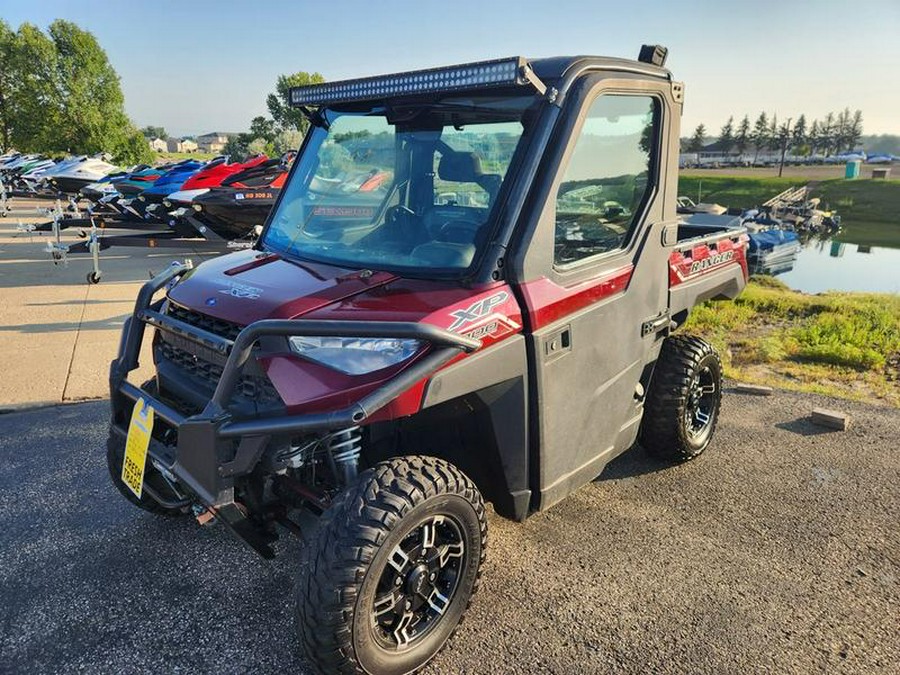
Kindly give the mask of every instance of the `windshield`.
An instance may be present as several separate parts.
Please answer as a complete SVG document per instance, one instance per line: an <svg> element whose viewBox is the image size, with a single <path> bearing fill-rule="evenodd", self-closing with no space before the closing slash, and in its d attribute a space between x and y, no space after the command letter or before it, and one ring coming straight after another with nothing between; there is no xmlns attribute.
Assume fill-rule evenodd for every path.
<svg viewBox="0 0 900 675"><path fill-rule="evenodd" d="M436 103L381 107L363 112L326 112L327 126L313 127L308 143L272 217L264 237L263 246L298 258L355 268L457 272L469 268L490 237L499 193L524 135L534 96L501 98L449 98Z"/></svg>

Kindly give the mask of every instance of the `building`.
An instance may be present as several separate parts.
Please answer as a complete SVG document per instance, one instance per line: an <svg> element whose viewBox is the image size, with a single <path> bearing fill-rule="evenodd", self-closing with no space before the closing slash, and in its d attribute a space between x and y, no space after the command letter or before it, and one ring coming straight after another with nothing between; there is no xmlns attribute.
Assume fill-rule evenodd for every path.
<svg viewBox="0 0 900 675"><path fill-rule="evenodd" d="M199 147L197 143L191 139L183 139L169 138L167 141L167 148L168 152L187 153L197 152Z"/></svg>
<svg viewBox="0 0 900 675"><path fill-rule="evenodd" d="M149 145L151 149L156 152L166 152L168 149L167 141L163 139L159 138L154 138L149 141Z"/></svg>
<svg viewBox="0 0 900 675"><path fill-rule="evenodd" d="M196 141L201 152L208 153L217 154L222 152L229 139L230 134L223 132L211 132L197 137Z"/></svg>

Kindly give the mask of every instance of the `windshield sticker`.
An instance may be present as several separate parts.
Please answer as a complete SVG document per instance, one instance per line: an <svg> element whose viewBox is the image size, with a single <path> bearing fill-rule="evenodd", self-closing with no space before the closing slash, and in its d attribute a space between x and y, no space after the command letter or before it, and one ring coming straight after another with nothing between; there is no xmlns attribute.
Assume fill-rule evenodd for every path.
<svg viewBox="0 0 900 675"><path fill-rule="evenodd" d="M369 207L349 207L327 206L317 206L313 211L313 215L317 216L338 217L359 217L370 218L374 217L376 212L375 208Z"/></svg>
<svg viewBox="0 0 900 675"><path fill-rule="evenodd" d="M457 330L489 314L497 306L507 301L509 297L508 292L502 291L498 293L481 300L477 301L466 308L450 312L450 315L455 319L448 329L450 331Z"/></svg>
<svg viewBox="0 0 900 675"><path fill-rule="evenodd" d="M262 289L234 282L226 282L227 288L219 291L220 293L243 299L258 299L262 293Z"/></svg>

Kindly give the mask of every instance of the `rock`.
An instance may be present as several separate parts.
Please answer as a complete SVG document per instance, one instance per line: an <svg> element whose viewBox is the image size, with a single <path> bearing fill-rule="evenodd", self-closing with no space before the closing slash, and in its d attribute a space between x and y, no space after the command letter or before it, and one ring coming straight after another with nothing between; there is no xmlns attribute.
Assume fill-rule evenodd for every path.
<svg viewBox="0 0 900 675"><path fill-rule="evenodd" d="M845 413L821 408L814 408L810 417L813 424L838 430L845 430L849 428L851 419L849 415Z"/></svg>
<svg viewBox="0 0 900 675"><path fill-rule="evenodd" d="M737 384L735 389L738 393L761 396L769 396L773 394L773 389L774 388L762 385L745 384L741 383L742 384Z"/></svg>

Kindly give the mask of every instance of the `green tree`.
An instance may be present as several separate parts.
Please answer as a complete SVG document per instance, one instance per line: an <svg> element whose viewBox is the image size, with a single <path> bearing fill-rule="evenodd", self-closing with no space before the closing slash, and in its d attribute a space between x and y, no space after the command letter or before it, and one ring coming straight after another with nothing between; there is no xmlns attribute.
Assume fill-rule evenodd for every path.
<svg viewBox="0 0 900 675"><path fill-rule="evenodd" d="M794 125L792 132L791 144L795 147L799 147L807 144L808 141L807 136L807 122L804 114L801 114L798 118Z"/></svg>
<svg viewBox="0 0 900 675"><path fill-rule="evenodd" d="M735 145L733 116L731 116L720 131L719 142L721 149L727 155Z"/></svg>
<svg viewBox="0 0 900 675"><path fill-rule="evenodd" d="M747 148L750 142L750 125L749 116L745 115L738 128L735 138L735 146L739 153L743 154Z"/></svg>
<svg viewBox="0 0 900 675"><path fill-rule="evenodd" d="M44 152L67 151L80 154L110 152L117 161L137 162L151 157L150 149L124 112L124 101L118 78L105 53L92 34L67 21L56 20L50 26L47 34L31 24L21 24L11 44L9 58L3 60L13 78L14 86L6 105L10 142L21 150Z"/></svg>
<svg viewBox="0 0 900 675"><path fill-rule="evenodd" d="M855 149L862 139L863 131L862 111L857 109L851 119L847 136L848 150L851 151Z"/></svg>
<svg viewBox="0 0 900 675"><path fill-rule="evenodd" d="M766 112L761 112L754 125L752 136L751 136L755 149L754 161L758 158L760 150L764 149L768 146L769 140L769 124Z"/></svg>
<svg viewBox="0 0 900 675"><path fill-rule="evenodd" d="M168 135L164 127L160 126L146 126L140 130L143 136L148 139L152 139L156 138L167 139Z"/></svg>
<svg viewBox="0 0 900 675"><path fill-rule="evenodd" d="M773 114L768 130L768 149L773 150L777 150L780 148L779 129L777 114Z"/></svg>
<svg viewBox="0 0 900 675"><path fill-rule="evenodd" d="M276 133L275 122L262 116L258 116L251 121L249 133L254 139L261 138L268 142L273 142Z"/></svg>
<svg viewBox="0 0 900 675"><path fill-rule="evenodd" d="M807 140L810 146L811 152L813 154L817 154L821 146L821 135L820 124L818 120L814 119L807 135Z"/></svg>
<svg viewBox="0 0 900 675"><path fill-rule="evenodd" d="M322 75L318 73L309 73L301 71L292 74L279 76L276 83L276 91L267 96L267 108L272 118L281 130L295 130L305 133L309 122L301 111L290 106L290 88L300 86L323 83L325 81Z"/></svg>
<svg viewBox="0 0 900 675"><path fill-rule="evenodd" d="M689 142L688 150L691 152L698 152L703 149L706 132L705 125L701 124L697 126L691 139Z"/></svg>
<svg viewBox="0 0 900 675"><path fill-rule="evenodd" d="M276 154L281 155L290 151L297 151L303 139L303 135L298 130L282 130L277 133L273 142L274 150Z"/></svg>
<svg viewBox="0 0 900 675"><path fill-rule="evenodd" d="M57 131L61 125L56 83L57 54L53 41L33 24L23 23L18 29L13 44L13 53L10 61L14 86L9 103L9 111L11 132L10 139L12 145L21 151L38 152L50 152L66 149L57 135Z"/></svg>
<svg viewBox="0 0 900 675"><path fill-rule="evenodd" d="M819 126L819 134L822 146L826 155L830 155L835 150L835 134L836 128L834 114L829 112Z"/></svg>
<svg viewBox="0 0 900 675"><path fill-rule="evenodd" d="M13 93L13 87L16 81L14 67L15 42L16 36L7 23L0 18L0 150L5 150L11 146L11 134L12 128L11 109Z"/></svg>

